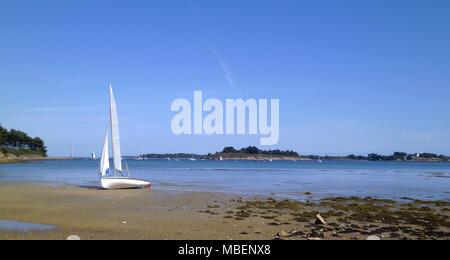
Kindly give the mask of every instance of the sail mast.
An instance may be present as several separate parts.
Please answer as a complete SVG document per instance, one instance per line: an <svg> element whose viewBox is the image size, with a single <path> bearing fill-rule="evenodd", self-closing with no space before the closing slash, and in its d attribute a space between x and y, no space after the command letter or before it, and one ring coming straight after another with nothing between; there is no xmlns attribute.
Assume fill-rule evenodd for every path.
<svg viewBox="0 0 450 260"><path fill-rule="evenodd" d="M122 166L121 150L120 143L120 138L119 127L116 102L114 96L112 88L112 86L110 83L110 121L111 125L112 141L113 154L114 158L114 164L115 174L116 176L118 171L121 175L123 171Z"/></svg>

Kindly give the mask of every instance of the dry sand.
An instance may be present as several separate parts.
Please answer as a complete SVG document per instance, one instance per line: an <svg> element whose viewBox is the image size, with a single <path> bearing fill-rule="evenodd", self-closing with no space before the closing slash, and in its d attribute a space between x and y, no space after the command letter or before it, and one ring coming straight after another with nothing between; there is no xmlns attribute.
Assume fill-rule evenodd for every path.
<svg viewBox="0 0 450 260"><path fill-rule="evenodd" d="M406 238L411 239L450 239L449 222L449 204L445 202L435 203L426 203L427 207L417 202L394 206L393 202L368 199L335 199L325 200L317 204L257 198L244 199L231 195L216 193L190 192L176 192L156 190L136 190L108 191L80 187L33 184L0 184L0 220L12 220L42 224L54 225L55 229L51 231L30 231L24 232L0 230L0 239L65 239L70 235L77 235L84 239L185 239L194 240L217 239L223 240L274 239L278 232L280 239L365 239L370 235L379 235L383 238L398 239ZM328 221L327 225L314 224L318 211ZM403 214L408 214L419 219L417 223L402 223L413 220L403 219ZM386 212L390 212L389 224L384 220Z"/></svg>

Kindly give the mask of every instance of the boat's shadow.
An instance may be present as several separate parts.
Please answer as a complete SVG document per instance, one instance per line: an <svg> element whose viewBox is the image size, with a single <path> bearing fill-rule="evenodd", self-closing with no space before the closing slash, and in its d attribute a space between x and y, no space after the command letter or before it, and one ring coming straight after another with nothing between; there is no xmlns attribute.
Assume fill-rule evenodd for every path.
<svg viewBox="0 0 450 260"><path fill-rule="evenodd" d="M108 189L104 189L103 187L99 186L90 186L84 185L82 186L78 186L83 189L84 189L100 191L108 191ZM118 189L121 190L143 190L146 188L127 188L125 189Z"/></svg>
<svg viewBox="0 0 450 260"><path fill-rule="evenodd" d="M87 186L83 185L85 186L78 186L83 189L96 190L105 190L100 186Z"/></svg>

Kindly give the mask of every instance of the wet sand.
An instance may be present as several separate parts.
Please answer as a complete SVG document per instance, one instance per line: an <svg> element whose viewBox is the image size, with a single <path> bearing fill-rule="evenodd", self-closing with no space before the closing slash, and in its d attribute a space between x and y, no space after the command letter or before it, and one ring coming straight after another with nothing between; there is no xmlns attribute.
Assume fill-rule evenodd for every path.
<svg viewBox="0 0 450 260"><path fill-rule="evenodd" d="M140 190L106 191L89 188L66 186L54 186L42 184L0 184L0 220L13 220L55 226L55 229L48 231L27 231L23 232L0 229L0 239L65 239L70 235L78 235L82 240L97 239L177 239L200 240L211 239L215 240L280 239L365 239L370 235L376 235L383 239L450 239L450 202L422 202L405 199L403 203L381 200L353 198L340 198L328 199L315 203L299 202L266 198L242 198L232 195L217 193L191 192L175 192L159 190ZM328 221L326 225L315 223L317 212Z"/></svg>

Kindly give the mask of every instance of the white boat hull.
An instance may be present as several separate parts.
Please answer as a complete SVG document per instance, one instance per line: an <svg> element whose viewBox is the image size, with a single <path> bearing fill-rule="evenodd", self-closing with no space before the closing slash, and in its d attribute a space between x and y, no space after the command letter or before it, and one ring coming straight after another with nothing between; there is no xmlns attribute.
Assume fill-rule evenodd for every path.
<svg viewBox="0 0 450 260"><path fill-rule="evenodd" d="M150 182L141 180L134 179L123 177L110 177L106 178L102 178L101 181L102 188L109 190L128 189L150 188L151 184Z"/></svg>

